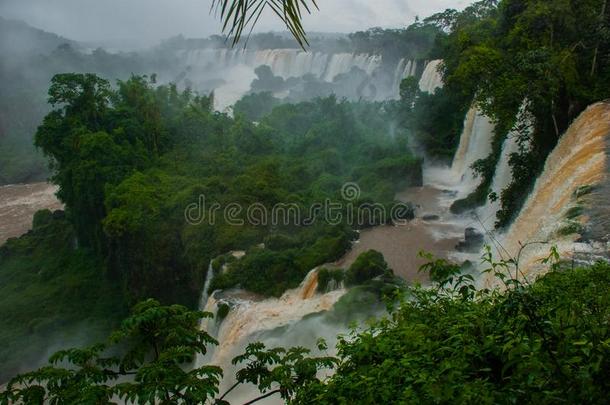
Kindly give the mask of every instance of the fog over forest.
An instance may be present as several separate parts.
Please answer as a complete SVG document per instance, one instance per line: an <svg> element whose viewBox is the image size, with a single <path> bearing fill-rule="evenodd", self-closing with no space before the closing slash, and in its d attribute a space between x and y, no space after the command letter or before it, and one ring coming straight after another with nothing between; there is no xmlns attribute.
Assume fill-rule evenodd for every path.
<svg viewBox="0 0 610 405"><path fill-rule="evenodd" d="M6 18L22 20L38 28L76 40L104 45L117 49L130 49L154 45L163 39L180 34L190 37L204 37L220 33L221 25L218 18L210 12L211 0L108 0L104 1L88 0L57 0L53 1L39 0L3 0L0 4L0 15ZM324 0L318 2L320 10L312 15L305 15L304 20L306 30L314 32L334 32L349 33L373 27L393 28L404 27L412 23L416 16L424 17L448 8L462 9L469 2L465 0L353 0ZM284 31L282 23L268 9L253 32Z"/></svg>

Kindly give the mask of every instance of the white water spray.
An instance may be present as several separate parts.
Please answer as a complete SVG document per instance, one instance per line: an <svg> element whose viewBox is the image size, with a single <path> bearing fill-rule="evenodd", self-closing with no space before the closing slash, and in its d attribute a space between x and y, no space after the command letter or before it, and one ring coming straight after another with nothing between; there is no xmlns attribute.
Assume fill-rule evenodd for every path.
<svg viewBox="0 0 610 405"><path fill-rule="evenodd" d="M491 193L496 196L495 200L487 200L485 205L481 207L477 210L477 216L487 231L494 230L497 214L501 207L501 197L502 191L508 187L513 179L512 167L510 165L511 156L520 151L520 143L522 148L528 148L529 140L534 128L533 123L533 119L526 110L527 104L525 101L522 105L517 116L516 124L508 134L502 145L500 155L494 173L490 189Z"/></svg>
<svg viewBox="0 0 610 405"><path fill-rule="evenodd" d="M563 235L557 233L565 223L565 213L575 202L575 192L579 187L603 184L608 181L608 136L610 136L610 104L598 103L591 106L580 115L560 139L558 144L548 157L543 170L517 218L502 239L502 245L511 256L515 257L523 244L534 242L548 242L543 244L536 244L524 250L521 264L525 274L536 275L547 266L540 265L540 259L547 257L551 244L556 244L564 257L570 255L574 249L574 243L579 234ZM586 221L591 219L582 217L580 221ZM584 205L589 197L585 196Z"/></svg>
<svg viewBox="0 0 610 405"><path fill-rule="evenodd" d="M355 68L360 69L368 78L368 85L372 85L376 88L367 97L378 100L398 97L400 83L404 78L416 75L418 65L417 61L401 59L393 70L384 65L382 56L367 54L307 52L296 49L238 50L205 48L177 52L177 63L185 69L184 75L177 79L171 78L174 82L184 80L187 85L199 91L215 91L215 107L219 110L224 111L250 89L250 85L256 76L254 71L258 66L267 65L273 74L284 79L299 78L310 75L319 80L330 83L334 81L337 76L348 73ZM428 92L442 85L439 73L433 68L441 61L431 61L422 84ZM276 96L281 97L286 95L279 92Z"/></svg>
<svg viewBox="0 0 610 405"><path fill-rule="evenodd" d="M323 294L317 293L318 280L317 275L317 269L313 269L306 277L298 288L286 291L280 298L269 298L265 299L244 293L243 291L227 292L222 299L231 302L232 307L227 317L223 320L218 332L217 338L220 343L211 359L212 364L225 365L230 364L231 357L246 338L258 332L270 330L297 321L310 314L329 310L345 292L344 288ZM209 311L215 306L217 299L213 296L208 299L205 309Z"/></svg>
<svg viewBox="0 0 610 405"><path fill-rule="evenodd" d="M401 59L396 67L394 75L393 87L395 95L399 95L400 85L401 81L406 78L415 76L417 72L417 61L404 59Z"/></svg>
<svg viewBox="0 0 610 405"><path fill-rule="evenodd" d="M450 189L456 192L451 201L459 198L463 198L470 194L478 185L479 181L471 167L473 163L480 159L484 159L490 154L494 132L494 126L488 118L481 113L479 109L473 106L469 110L464 121L463 130L460 138L460 142L455 154L451 167L426 166L424 172L424 183L440 189Z"/></svg>
<svg viewBox="0 0 610 405"><path fill-rule="evenodd" d="M443 86L442 76L439 70L443 60L434 60L429 62L426 66L419 83L420 90L427 93L434 94L437 88L442 88Z"/></svg>

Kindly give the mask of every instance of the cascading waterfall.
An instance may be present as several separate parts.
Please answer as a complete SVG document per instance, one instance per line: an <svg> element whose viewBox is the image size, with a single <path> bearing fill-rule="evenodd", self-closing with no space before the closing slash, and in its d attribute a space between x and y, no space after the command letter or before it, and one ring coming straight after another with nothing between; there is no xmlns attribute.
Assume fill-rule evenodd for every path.
<svg viewBox="0 0 610 405"><path fill-rule="evenodd" d="M473 191L478 184L475 174L471 168L472 164L479 159L483 159L490 155L494 131L494 125L474 104L468 111L465 118L460 141L450 168L431 166L427 166L424 171L424 183L440 188L452 188L458 193L445 203L450 202L457 198L464 198ZM434 60L427 63L419 84L421 92L434 93L436 89L443 86L442 76L439 70L443 60Z"/></svg>
<svg viewBox="0 0 610 405"><path fill-rule="evenodd" d="M410 60L406 65L402 75L404 77L402 78L415 76L417 74L418 62L415 60Z"/></svg>
<svg viewBox="0 0 610 405"><path fill-rule="evenodd" d="M597 103L584 111L561 138L557 146L548 157L543 171L515 221L505 233L498 234L486 241L492 245L496 259L513 259L519 257L520 271L526 276L536 276L547 267L540 262L549 255L551 246L556 245L562 258L590 262L597 259L610 257L610 236L607 232L607 227L610 222L610 165L607 158L610 152L610 103ZM477 160L487 157L491 151L494 129L494 124L474 106L468 111L464 124L464 128L451 168L428 167L424 174L424 182L437 188L447 188L454 191L447 199L449 203L470 194L478 184L470 167ZM509 163L511 155L519 151L519 136L533 129L531 118L527 117L522 107L516 129L510 132L504 141L491 186L491 191L499 196L512 180L512 170ZM500 207L499 200L487 204L476 211L478 218L466 222L465 226L479 227L480 219L486 231L493 229L496 215ZM457 260L478 260L480 253L451 255ZM493 281L486 276L481 282L488 287ZM449 221L460 221L458 217Z"/></svg>
<svg viewBox="0 0 610 405"><path fill-rule="evenodd" d="M417 61L412 60L408 60L403 58L399 62L395 70L394 77L393 85L393 89L395 89L395 94L397 95L399 94L400 86L401 81L406 78L415 76L417 72Z"/></svg>
<svg viewBox="0 0 610 405"><path fill-rule="evenodd" d="M351 72L355 68L361 69L368 78L368 85L372 85L376 88L368 97L378 100L398 97L401 79L416 75L418 65L417 61L401 59L393 70L383 65L383 56L366 54L307 52L297 49L238 50L205 48L177 52L178 63L184 67L184 73L178 78L171 78L173 82L185 80L188 86L201 91L215 91L215 100L216 108L222 111L234 103L250 89L250 85L256 77L254 70L261 65L269 66L273 74L286 80L290 78L299 78L310 75L319 80L330 83L334 81L337 76ZM433 90L441 85L439 75L431 66L440 61L432 61L425 80L426 89ZM280 92L275 96L284 97Z"/></svg>
<svg viewBox="0 0 610 405"><path fill-rule="evenodd" d="M590 206L595 199L607 201L608 195L599 195L600 191L594 191L579 198L576 193L581 187L595 186L600 190L605 190L609 179L608 146L610 139L610 103L598 103L591 106L579 116L560 139L558 144L548 157L543 171L518 216L505 234L499 238L502 247L498 253L501 257L507 253L512 257L517 257L522 246L527 245L521 252L520 267L526 276L534 276L547 267L539 263L541 259L548 256L551 245L556 245L563 258L569 258L580 245L574 242L581 236L577 233L561 232L566 223L566 212L576 205ZM577 219L584 226L597 218L584 214Z"/></svg>
<svg viewBox="0 0 610 405"><path fill-rule="evenodd" d="M357 55L345 53L341 53L339 54L334 54L330 57L330 61L326 69L323 80L331 82L338 74L346 73L350 71L352 67L357 67L365 71L368 76L372 75L375 70L381 65L381 57L377 55L367 55L361 54Z"/></svg>
<svg viewBox="0 0 610 405"><path fill-rule="evenodd" d="M212 262L210 262L207 272L206 277L204 284L204 286L200 300L200 306L199 304L200 309L203 309L207 304L209 296L209 292L208 292L214 273L212 266Z"/></svg>
<svg viewBox="0 0 610 405"><path fill-rule="evenodd" d="M433 164L424 164L423 181L426 186L447 191L447 193L442 193L437 204L448 211L455 200L466 197L475 190L479 183L471 166L477 160L486 158L491 151L492 142L494 133L494 126L489 119L482 114L476 107L472 106L467 113L465 119L459 145L457 149L451 166L437 166ZM476 225L469 221L462 224L466 227ZM462 218L450 218L454 222L462 222Z"/></svg>
<svg viewBox="0 0 610 405"><path fill-rule="evenodd" d="M211 357L210 363L220 365L229 365L231 358L240 347L247 337L261 331L269 330L301 320L305 316L310 314L329 310L345 292L344 288L321 294L317 293L318 280L317 269L313 269L306 277L298 288L286 291L280 298L274 298L262 299L250 296L239 291L222 294L222 300L226 301L231 303L231 310L218 329L217 339L220 343ZM213 312L218 300L213 294L205 305L206 311Z"/></svg>
<svg viewBox="0 0 610 405"><path fill-rule="evenodd" d="M419 83L419 87L422 92L426 92L432 94L434 94L437 88L443 88L443 82L441 73L439 72L439 68L442 64L442 60L434 60L429 62L428 62L423 73Z"/></svg>
<svg viewBox="0 0 610 405"><path fill-rule="evenodd" d="M214 274L212 262L209 264L203 289L199 303L199 310L213 313L215 318L216 312L216 300L208 293ZM207 318L202 318L199 323L199 329L208 331L208 333L212 333L210 326L212 325L213 319ZM210 353L204 356L200 354L197 355L196 364L203 364L204 360L208 359ZM207 350L214 350L211 347Z"/></svg>
<svg viewBox="0 0 610 405"><path fill-rule="evenodd" d="M330 310L345 293L344 288L322 293L317 292L318 282L317 269L313 269L305 278L298 288L286 291L280 298L262 298L240 290L233 290L225 292L216 292L209 297L205 310L214 313L219 302L228 303L231 308L227 316L220 324L216 323L214 327L207 331L221 343L205 355L197 358L196 367L206 364L218 365L223 368L225 374L221 386L221 393L236 383L234 376L238 367L231 364L232 357L242 353L248 343L256 341L265 343L269 348L280 346L286 347L299 346L313 348L320 337L325 338L331 347L334 347L337 335L348 331L347 326L326 320L322 314ZM243 403L255 396L259 391L251 385L241 385L226 398L232 403ZM282 403L275 396L265 403Z"/></svg>
<svg viewBox="0 0 610 405"><path fill-rule="evenodd" d="M459 144L451 166L436 166L432 164L425 164L423 175L425 188L437 190L436 202L427 202L427 205L436 206L438 217L437 230L432 229L438 241L452 239L456 240L455 251L447 252L447 257L457 262L468 260L476 263L480 257L476 245L469 246L473 233L471 228L475 228L475 233L484 231L474 217L466 215L454 215L450 209L455 201L466 197L472 193L480 183L471 166L478 160L487 158L491 152L495 126L474 104L468 111L465 118ZM460 245L459 252L456 245Z"/></svg>
<svg viewBox="0 0 610 405"><path fill-rule="evenodd" d="M485 205L477 210L477 215L487 231L494 229L497 214L501 207L501 194L504 189L509 186L512 181L513 177L512 169L510 165L510 156L520 151L519 139L522 139L522 147L527 147L527 141L523 138L527 138L533 132L533 118L529 116L526 109L527 103L523 103L517 116L517 121L514 128L511 130L502 144L501 153L497 163L491 185L491 191L497 198L493 201L487 201Z"/></svg>
<svg viewBox="0 0 610 405"><path fill-rule="evenodd" d="M471 107L468 111L464 121L463 128L458 147L455 153L451 168L456 175L458 181L462 181L461 180L467 167L467 157L467 153L471 148L471 143L475 119L479 111L475 107Z"/></svg>
<svg viewBox="0 0 610 405"><path fill-rule="evenodd" d="M491 191L497 198L492 201L487 201L485 205L477 210L477 215L487 231L493 229L495 225L496 216L501 206L500 196L502 192L511 182L513 177L512 173L512 169L509 163L511 155L519 151L519 145L517 141L517 135L511 132L504 141L502 147L501 154L497 164L491 186Z"/></svg>
<svg viewBox="0 0 610 405"><path fill-rule="evenodd" d="M195 67L204 68L221 72L239 65L244 65L253 69L262 65L268 65L275 76L280 76L285 79L292 77L301 77L307 74L311 74L321 80L332 81L337 75L348 72L354 67L360 68L368 75L372 75L374 71L380 67L382 60L380 55L354 54L346 53L326 54L318 52L307 52L295 49L272 49L255 51L218 49L199 49L183 52L182 57L186 65Z"/></svg>
<svg viewBox="0 0 610 405"><path fill-rule="evenodd" d="M472 106L469 110L466 116L459 145L454 157L449 173L444 173L442 177L442 185L456 188L459 192L459 197L464 197L474 190L478 183L474 173L471 167L473 163L480 159L486 158L491 153L491 147L494 131L494 125L476 106Z"/></svg>

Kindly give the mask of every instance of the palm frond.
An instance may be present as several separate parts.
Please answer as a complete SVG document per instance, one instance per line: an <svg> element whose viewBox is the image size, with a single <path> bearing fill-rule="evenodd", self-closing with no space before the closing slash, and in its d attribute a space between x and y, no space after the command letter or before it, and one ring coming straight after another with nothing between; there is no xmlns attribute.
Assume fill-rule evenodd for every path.
<svg viewBox="0 0 610 405"><path fill-rule="evenodd" d="M248 30L248 36L250 35L265 9L269 8L280 18L302 48L309 44L307 40L305 31L302 22L303 11L310 14L313 8L318 9L316 0L212 0L211 11L219 15L222 22L222 29L232 40L232 45L235 46L241 38L245 30Z"/></svg>

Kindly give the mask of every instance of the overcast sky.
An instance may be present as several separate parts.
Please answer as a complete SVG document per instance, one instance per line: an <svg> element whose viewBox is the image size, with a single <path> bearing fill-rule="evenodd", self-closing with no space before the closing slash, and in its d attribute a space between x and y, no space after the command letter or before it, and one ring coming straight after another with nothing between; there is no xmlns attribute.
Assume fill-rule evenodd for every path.
<svg viewBox="0 0 610 405"><path fill-rule="evenodd" d="M0 0L0 15L7 18L24 20L31 25L72 39L84 41L123 41L127 44L149 45L156 44L158 40L182 33L188 37L202 37L220 33L220 26L217 19L209 13L211 0ZM409 25L417 15L423 18L435 12L450 8L461 8L474 0L318 0L320 10L305 19L305 28L309 31L334 32L351 32L375 26L388 27L399 27ZM266 15L257 26L257 31L275 31L282 30L282 25L271 15Z"/></svg>

